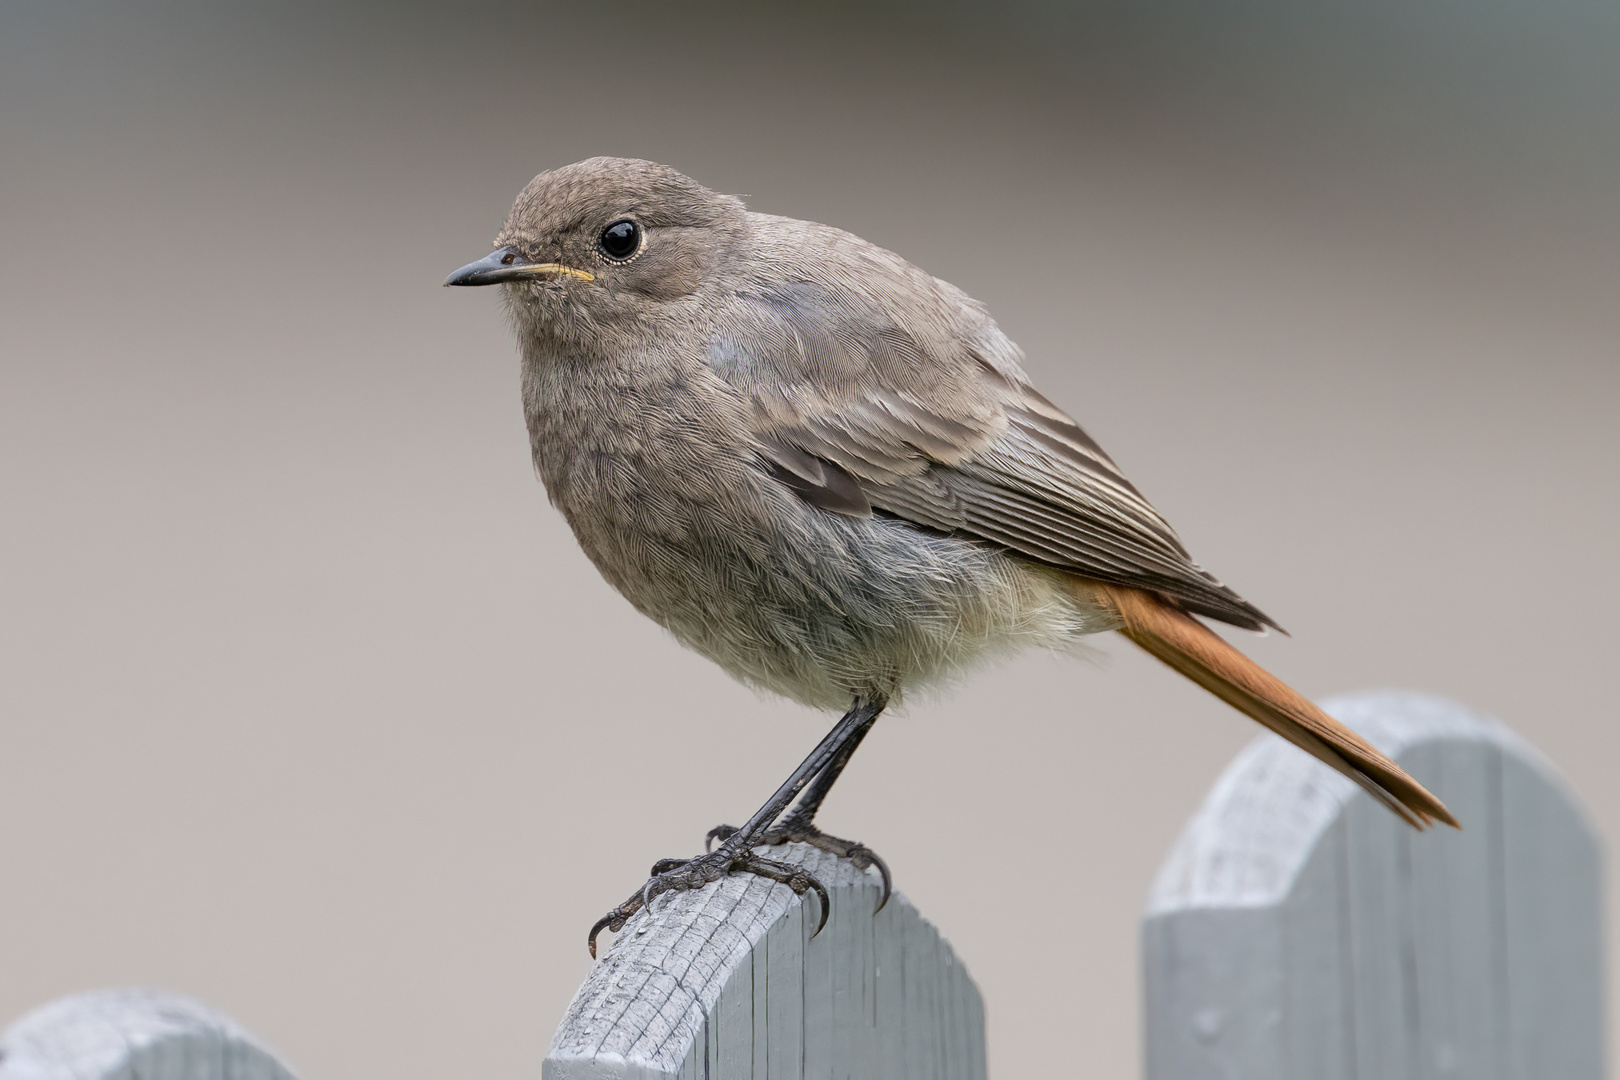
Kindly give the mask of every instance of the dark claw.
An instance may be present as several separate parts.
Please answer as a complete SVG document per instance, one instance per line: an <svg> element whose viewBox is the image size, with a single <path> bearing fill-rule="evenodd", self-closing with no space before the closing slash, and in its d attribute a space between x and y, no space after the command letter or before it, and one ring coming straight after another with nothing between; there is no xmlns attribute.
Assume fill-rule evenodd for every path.
<svg viewBox="0 0 1620 1080"><path fill-rule="evenodd" d="M892 879L890 871L885 861L874 852L863 847L862 850L867 858L879 869L882 882L882 892L879 903L874 910L874 916L882 911L891 897L892 891Z"/></svg>
<svg viewBox="0 0 1620 1080"><path fill-rule="evenodd" d="M593 961L596 957L596 939L600 932L605 928L617 933L625 924L630 915L634 914L634 908L629 912L622 912L623 904L620 909L615 909L597 921L592 927L588 936L588 949ZM632 898L639 908L640 896Z"/></svg>
<svg viewBox="0 0 1620 1080"><path fill-rule="evenodd" d="M610 925L613 916L609 915L598 920L591 928L588 935L588 949L592 960L596 959L596 940L599 933Z"/></svg>
<svg viewBox="0 0 1620 1080"><path fill-rule="evenodd" d="M641 891L641 907L651 913L652 899L653 899L652 886L654 882L658 880L657 877L651 877L644 884Z"/></svg>
<svg viewBox="0 0 1620 1080"><path fill-rule="evenodd" d="M722 824L711 829L705 836L705 853L709 852L714 841L718 840L722 843L736 833L737 829L731 826Z"/></svg>
<svg viewBox="0 0 1620 1080"><path fill-rule="evenodd" d="M820 913L817 927L810 936L810 940L816 937L826 925L830 914L830 899L826 889L817 879L812 876L807 875L809 886L814 889L818 897Z"/></svg>

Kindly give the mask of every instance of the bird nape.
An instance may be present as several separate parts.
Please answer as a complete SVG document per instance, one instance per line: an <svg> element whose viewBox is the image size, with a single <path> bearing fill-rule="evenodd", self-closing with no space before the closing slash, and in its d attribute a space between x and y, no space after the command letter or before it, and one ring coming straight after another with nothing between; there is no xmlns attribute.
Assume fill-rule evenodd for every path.
<svg viewBox="0 0 1620 1080"><path fill-rule="evenodd" d="M452 273L445 285L500 285L521 352L523 404L534 461L548 494L601 574L637 608L745 683L818 707L848 710L812 753L743 826L714 828L703 855L657 862L648 881L590 930L617 929L661 892L699 887L737 870L818 893L825 922L826 890L801 868L761 856L756 848L804 841L881 873L887 900L890 871L866 846L823 834L813 822L822 800L887 703L984 658L1030 646L1061 648L1081 635L1117 630L1161 661L1349 778L1411 825L1458 824L1443 804L1393 762L1204 626L1199 616L1257 631L1277 624L1193 561L1172 528L1083 429L1030 385L1019 350L977 301L888 251L830 226L753 212L668 167L636 159L594 158L538 175L519 195L489 255Z"/></svg>

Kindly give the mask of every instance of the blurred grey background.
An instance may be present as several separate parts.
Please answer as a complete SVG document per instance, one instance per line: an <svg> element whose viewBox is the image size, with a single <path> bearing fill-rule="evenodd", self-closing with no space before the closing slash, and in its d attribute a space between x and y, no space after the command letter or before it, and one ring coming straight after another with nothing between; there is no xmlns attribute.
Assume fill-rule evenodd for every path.
<svg viewBox="0 0 1620 1080"><path fill-rule="evenodd" d="M0 24L0 1018L73 990L137 982L185 991L235 1014L311 1080L530 1076L587 963L584 931L662 856L693 853L708 826L746 815L819 737L829 718L752 696L644 620L597 578L531 475L512 348L492 293L438 289L447 271L484 253L517 190L538 170L599 153L654 157L767 211L832 222L892 248L984 300L1027 353L1035 380L1108 448L1208 565L1294 632L1243 644L1310 695L1395 685L1446 694L1514 725L1558 762L1609 837L1620 832L1616 710L1620 531L1620 6L1581 2L1178 0L978 5L394 4L84 4L9 0ZM1132 1076L1138 1068L1137 912L1170 841L1254 725L1112 640L1093 659L1029 655L883 720L827 807L826 826L871 843L970 965L988 999L993 1074L1036 1075L1055 1026L1079 1075Z"/></svg>

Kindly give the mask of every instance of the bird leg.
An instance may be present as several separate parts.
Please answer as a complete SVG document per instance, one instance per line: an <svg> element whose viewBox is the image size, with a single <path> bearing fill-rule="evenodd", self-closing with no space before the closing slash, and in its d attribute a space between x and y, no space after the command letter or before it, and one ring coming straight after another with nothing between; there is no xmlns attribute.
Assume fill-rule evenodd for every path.
<svg viewBox="0 0 1620 1080"><path fill-rule="evenodd" d="M820 900L820 919L815 934L825 925L830 903L825 887L803 868L758 856L750 849L763 843L763 836L807 785L816 780L822 796L887 703L882 697L868 700L859 699L764 805L740 829L730 830L717 849L688 860L663 859L653 865L650 879L634 894L595 923L588 936L588 947L594 959L596 936L605 928L617 933L632 915L651 904L653 898L665 892L699 888L734 872L750 872L787 885L800 895L813 888ZM818 780L836 761L838 765L824 786Z"/></svg>
<svg viewBox="0 0 1620 1080"><path fill-rule="evenodd" d="M891 895L892 887L891 874L884 860L863 844L828 835L812 824L821 804L877 717L874 713L864 725L857 729L817 776L792 811L760 835L753 846L772 846L793 842L802 842L849 861L860 870L876 865L882 878L882 894L874 913L882 910ZM721 825L710 830L705 839L706 851L715 840L726 842L740 831L728 825Z"/></svg>

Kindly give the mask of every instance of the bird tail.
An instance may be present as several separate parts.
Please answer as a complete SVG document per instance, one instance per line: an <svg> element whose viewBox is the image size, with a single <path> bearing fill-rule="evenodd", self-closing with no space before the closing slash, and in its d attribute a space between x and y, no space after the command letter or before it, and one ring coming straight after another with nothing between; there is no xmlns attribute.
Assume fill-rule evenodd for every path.
<svg viewBox="0 0 1620 1080"><path fill-rule="evenodd" d="M1135 589L1098 583L1095 588L1123 621L1121 632L1139 647L1221 699L1351 779L1407 823L1420 830L1437 820L1457 828L1461 827L1443 803L1378 750L1233 647L1193 617L1152 594Z"/></svg>

